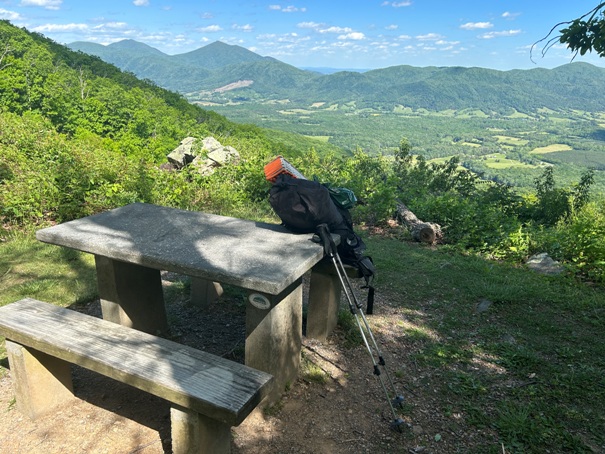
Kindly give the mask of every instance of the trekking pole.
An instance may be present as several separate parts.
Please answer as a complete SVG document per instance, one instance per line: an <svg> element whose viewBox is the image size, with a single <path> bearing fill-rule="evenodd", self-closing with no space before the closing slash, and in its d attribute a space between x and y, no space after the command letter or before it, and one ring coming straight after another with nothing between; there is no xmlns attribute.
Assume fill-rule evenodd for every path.
<svg viewBox="0 0 605 454"><path fill-rule="evenodd" d="M383 368L386 374L393 392L396 397L393 400L393 404L401 406L404 399L396 390L392 379L386 366L386 363L383 355L378 345L365 315L362 310L363 306L358 299L351 282L347 275L343 264L329 233L328 225L322 224L317 229L327 230L327 241L332 241L331 248L333 247L334 251L332 254L338 262L339 266L335 265L344 290L347 296L347 300L352 304L350 294L354 302L355 307L359 312L378 358L378 362ZM342 277L340 271L340 270L342 270Z"/></svg>
<svg viewBox="0 0 605 454"><path fill-rule="evenodd" d="M339 255L336 252L335 257L343 271L344 279L351 294L355 304L354 304L362 319L371 341L374 349L378 357L378 364L380 364L384 370L393 392L396 397L393 400L393 404L401 406L404 400L403 396L397 392L392 379L385 362L384 356L381 351L370 327L367 319L362 309L363 307L353 290L352 284L345 271L344 266ZM343 279L339 273L339 277L344 288ZM348 293L346 298L350 301Z"/></svg>
<svg viewBox="0 0 605 454"><path fill-rule="evenodd" d="M386 368L384 359L380 351L367 321L361 309L361 305L356 297L351 283L346 274L346 271L338 254L337 249L326 224L320 224L317 228L318 235L324 247L325 253L331 258L346 296L350 311L353 315L361 334L362 339L371 358L373 365L373 372L378 378L394 418L390 426L400 431L400 426L404 424L403 420L395 411L394 405L401 407L404 399L402 395L398 395L395 390L394 385ZM383 367L386 373L396 397L391 400L380 371L379 364ZM367 332L374 346L374 349L379 358L379 362L377 363L374 353L368 341ZM360 313L365 325L365 331L358 317Z"/></svg>

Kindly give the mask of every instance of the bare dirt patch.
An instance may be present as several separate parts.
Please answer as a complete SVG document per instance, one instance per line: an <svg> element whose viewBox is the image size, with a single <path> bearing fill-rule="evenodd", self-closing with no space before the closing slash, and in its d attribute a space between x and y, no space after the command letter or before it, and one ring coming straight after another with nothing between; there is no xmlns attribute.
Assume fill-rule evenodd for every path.
<svg viewBox="0 0 605 454"><path fill-rule="evenodd" d="M326 343L320 343L305 339L301 373L276 406L253 413L242 425L233 429L234 440L231 452L239 454L306 453L312 454L387 453L432 453L483 452L498 445L497 438L490 429L478 429L469 425L458 415L445 412L436 390L439 382L439 372L419 368L411 357L412 344L407 343L401 327L405 320L403 309L394 304L384 295L378 294L375 308L376 314L368 317L397 388L407 398L401 414L406 423L401 432L391 430L390 423L393 418L383 391L374 375L370 357L363 346L347 347L346 332L340 327ZM79 399L34 422L16 410L10 372L0 367L0 452L41 454L86 453L171 453L169 405L164 401L112 380L79 368L74 368L74 389ZM225 297L205 313L189 307L185 296L178 296L167 306L173 339L237 361L243 361L245 307L242 296L236 291L228 291ZM99 317L100 311L98 300L73 308ZM181 285L177 279L165 282L168 291L172 285Z"/></svg>

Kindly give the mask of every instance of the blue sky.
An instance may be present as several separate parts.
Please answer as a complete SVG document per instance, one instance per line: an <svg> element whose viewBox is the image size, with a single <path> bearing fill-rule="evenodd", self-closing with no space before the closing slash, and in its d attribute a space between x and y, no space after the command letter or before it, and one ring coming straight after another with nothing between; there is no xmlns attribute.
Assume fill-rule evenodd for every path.
<svg viewBox="0 0 605 454"><path fill-rule="evenodd" d="M15 25L36 31L60 43L86 41L107 44L124 39L133 39L147 44L169 54L185 53L216 41L239 45L264 56L270 56L299 67L323 67L372 69L405 64L415 66L477 66L502 70L556 67L571 61L572 53L561 45L553 46L543 58L539 48L534 50L533 63L529 56L532 44L545 36L555 24L576 18L592 9L599 2L595 0L510 0L394 0L295 0L284 2L277 0L261 1L220 0L200 1L132 0L0 0L0 19L7 19ZM604 67L605 60L595 55L577 56L575 61L584 61Z"/></svg>

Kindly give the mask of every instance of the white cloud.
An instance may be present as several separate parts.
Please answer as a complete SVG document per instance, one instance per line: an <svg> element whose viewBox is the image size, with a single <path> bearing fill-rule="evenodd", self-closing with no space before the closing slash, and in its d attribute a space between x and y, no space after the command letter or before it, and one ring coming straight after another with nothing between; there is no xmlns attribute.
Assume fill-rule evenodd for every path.
<svg viewBox="0 0 605 454"><path fill-rule="evenodd" d="M412 5L412 1L409 1L393 2L386 1L382 3L382 6L391 6L395 8L411 6Z"/></svg>
<svg viewBox="0 0 605 454"><path fill-rule="evenodd" d="M149 6L149 0L134 0L133 3L136 6Z"/></svg>
<svg viewBox="0 0 605 454"><path fill-rule="evenodd" d="M387 30L394 30L398 29L398 25L394 24L390 25L389 25L384 28Z"/></svg>
<svg viewBox="0 0 605 454"><path fill-rule="evenodd" d="M77 31L85 31L89 29L88 24L82 24L73 23L69 24L47 24L31 28L32 31L41 33L48 32L59 33Z"/></svg>
<svg viewBox="0 0 605 454"><path fill-rule="evenodd" d="M460 41L451 41L441 40L437 40L435 43L435 44L440 45L446 45L451 46L460 44Z"/></svg>
<svg viewBox="0 0 605 454"><path fill-rule="evenodd" d="M53 10L58 10L62 4L62 0L21 0L20 6L31 6L42 7L46 9Z"/></svg>
<svg viewBox="0 0 605 454"><path fill-rule="evenodd" d="M415 37L419 40L424 41L436 41L444 38L440 35L435 33L427 33L429 34L422 35L418 35Z"/></svg>
<svg viewBox="0 0 605 454"><path fill-rule="evenodd" d="M218 32L224 30L218 25L210 25L210 26L198 28L197 30L200 32L205 33Z"/></svg>
<svg viewBox="0 0 605 454"><path fill-rule="evenodd" d="M505 18L506 19L514 19L520 15L520 13L514 13L506 11L506 12L503 13L501 17Z"/></svg>
<svg viewBox="0 0 605 454"><path fill-rule="evenodd" d="M494 32L489 32L479 36L479 38L484 39L492 39L498 37L503 37L519 35L521 32L520 28L516 30L509 30Z"/></svg>
<svg viewBox="0 0 605 454"><path fill-rule="evenodd" d="M251 32L255 29L254 28L252 25L248 24L243 25L233 24L232 27L232 29L241 31L246 32Z"/></svg>
<svg viewBox="0 0 605 454"><path fill-rule="evenodd" d="M347 27L339 27L334 26L330 27L327 27L329 28L319 30L320 33L350 33L354 31L351 28Z"/></svg>
<svg viewBox="0 0 605 454"><path fill-rule="evenodd" d="M285 7L280 6L282 5L269 5L269 7L268 7L270 10L279 11L286 13L302 12L306 12L306 8L305 7L301 8L296 7L292 5Z"/></svg>
<svg viewBox="0 0 605 454"><path fill-rule="evenodd" d="M20 20L23 19L21 15L19 13L12 11L7 10L0 8L0 19L4 19L12 21Z"/></svg>
<svg viewBox="0 0 605 454"><path fill-rule="evenodd" d="M340 40L361 40L365 39L365 35L363 33L359 32L352 32L344 35L339 35L338 38Z"/></svg>
<svg viewBox="0 0 605 454"><path fill-rule="evenodd" d="M105 28L112 29L123 29L127 27L129 25L125 22L107 22L109 23L105 23L95 26L94 29L107 29Z"/></svg>
<svg viewBox="0 0 605 454"><path fill-rule="evenodd" d="M490 22L469 22L460 26L461 29L468 30L486 29L494 27L492 26L494 25Z"/></svg>
<svg viewBox="0 0 605 454"><path fill-rule="evenodd" d="M317 29L321 27L323 25L322 24L314 22L302 22L297 24L297 27L305 29Z"/></svg>
<svg viewBox="0 0 605 454"><path fill-rule="evenodd" d="M306 10L306 8L298 8L293 6L289 6L287 7L282 9L282 12L290 13L291 12L305 12Z"/></svg>

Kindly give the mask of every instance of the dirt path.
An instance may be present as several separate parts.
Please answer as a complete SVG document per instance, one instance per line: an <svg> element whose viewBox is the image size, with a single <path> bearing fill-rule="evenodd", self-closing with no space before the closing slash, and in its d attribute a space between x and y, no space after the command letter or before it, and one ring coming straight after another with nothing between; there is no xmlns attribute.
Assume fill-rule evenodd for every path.
<svg viewBox="0 0 605 454"><path fill-rule="evenodd" d="M432 382L440 378L430 371L421 371L409 358L409 351L399 323L403 318L402 311L389 304L388 300L379 298L376 303L377 314L369 318L397 387L407 398L402 415L406 423L401 433L390 429L392 416L383 391L374 375L370 357L363 347L346 348L346 332L340 329L324 344L304 340L302 372L276 407L254 413L241 425L234 429L233 454L311 453L316 454L485 452L486 446L497 446L497 440L492 432L465 426L453 415L444 416L443 403L435 400ZM74 388L79 400L33 422L15 410L10 371L0 368L0 453L56 454L75 453L139 453L146 454L170 452L170 424L168 403L147 394L79 368L74 370ZM235 294L216 304L210 314L201 314L189 308L181 300L171 303L168 310L174 339L237 360L242 361L244 333L244 313L240 295ZM99 316L98 301L76 309Z"/></svg>

